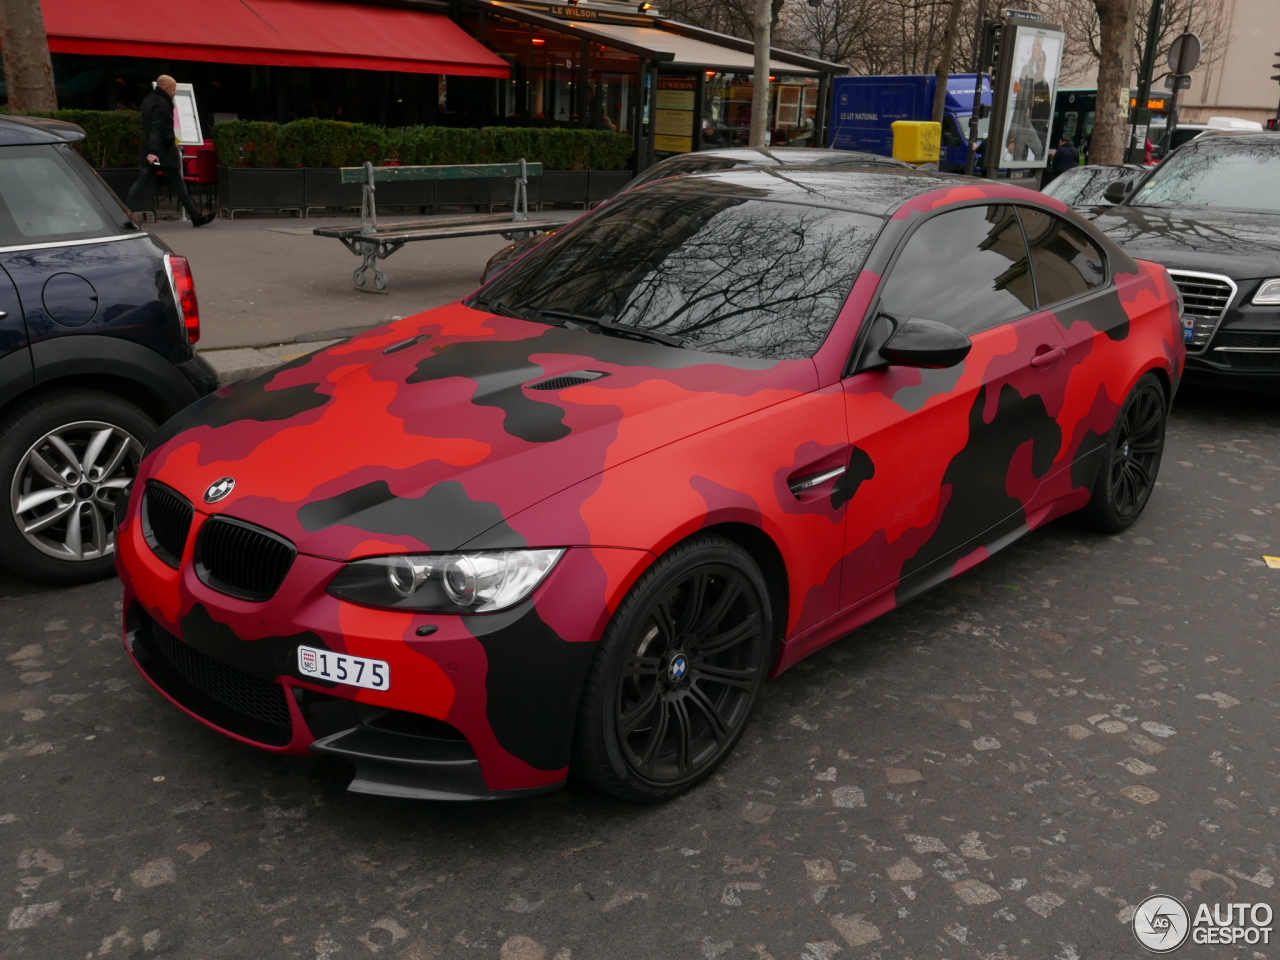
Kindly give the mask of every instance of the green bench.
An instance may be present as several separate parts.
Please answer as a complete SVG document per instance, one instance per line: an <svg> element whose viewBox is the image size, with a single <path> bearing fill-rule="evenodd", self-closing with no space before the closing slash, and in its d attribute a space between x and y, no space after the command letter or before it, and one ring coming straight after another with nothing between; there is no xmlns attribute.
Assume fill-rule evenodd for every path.
<svg viewBox="0 0 1280 960"><path fill-rule="evenodd" d="M314 235L335 238L363 261L353 274L354 288L366 292L385 293L389 280L376 261L389 257L408 242L499 234L509 240L521 240L533 234L557 230L571 222L571 218L532 221L528 220L527 177L542 174L542 165L521 160L515 163L417 166L374 166L367 161L362 167L341 167L341 182L362 184L361 225L314 228ZM376 184L382 182L435 180L502 179L512 178L515 182L512 214L479 214L400 222L378 226L376 208Z"/></svg>

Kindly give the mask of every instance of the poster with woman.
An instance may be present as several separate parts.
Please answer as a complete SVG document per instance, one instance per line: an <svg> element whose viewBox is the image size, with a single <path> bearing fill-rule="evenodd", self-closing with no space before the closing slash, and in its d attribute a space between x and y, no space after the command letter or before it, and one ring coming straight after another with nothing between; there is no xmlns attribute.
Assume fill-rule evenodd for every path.
<svg viewBox="0 0 1280 960"><path fill-rule="evenodd" d="M1004 142L1000 167L1020 169L1044 168L1047 162L1052 115L1059 78L1065 35L1060 31L1022 23L1016 25L1012 46L1013 58L1005 104Z"/></svg>

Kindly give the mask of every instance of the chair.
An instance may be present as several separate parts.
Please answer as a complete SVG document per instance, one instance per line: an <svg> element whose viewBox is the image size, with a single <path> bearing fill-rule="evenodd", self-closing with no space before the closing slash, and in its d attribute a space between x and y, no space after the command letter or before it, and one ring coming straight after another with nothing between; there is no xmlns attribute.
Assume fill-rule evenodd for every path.
<svg viewBox="0 0 1280 960"><path fill-rule="evenodd" d="M201 209L212 209L214 205L214 196L218 180L218 168L216 151L211 140L205 140L201 146L189 145L183 147L183 173L189 192L195 195L199 189Z"/></svg>

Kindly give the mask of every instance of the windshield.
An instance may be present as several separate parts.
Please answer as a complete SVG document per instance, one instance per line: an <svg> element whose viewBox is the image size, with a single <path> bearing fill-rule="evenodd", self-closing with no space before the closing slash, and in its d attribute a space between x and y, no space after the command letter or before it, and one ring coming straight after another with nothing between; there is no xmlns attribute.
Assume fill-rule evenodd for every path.
<svg viewBox="0 0 1280 960"><path fill-rule="evenodd" d="M478 305L551 323L598 320L672 338L697 349L754 358L791 359L812 356L829 331L883 222L879 218L839 210L742 198L647 191L621 196L531 253L479 292Z"/></svg>
<svg viewBox="0 0 1280 960"><path fill-rule="evenodd" d="M1143 206L1178 206L1234 208L1280 213L1280 137L1250 137L1246 138L1217 138L1197 141L1172 155L1154 170L1130 203Z"/></svg>
<svg viewBox="0 0 1280 960"><path fill-rule="evenodd" d="M1043 188L1042 192L1071 206L1110 205L1104 195L1106 187L1118 179L1136 179L1142 175L1142 171L1119 167L1106 167L1098 166L1076 168L1059 175Z"/></svg>
<svg viewBox="0 0 1280 960"><path fill-rule="evenodd" d="M957 114L955 119L964 136L968 137L971 118L971 114ZM978 134L977 141L985 140L989 133L990 117L980 117L978 124Z"/></svg>

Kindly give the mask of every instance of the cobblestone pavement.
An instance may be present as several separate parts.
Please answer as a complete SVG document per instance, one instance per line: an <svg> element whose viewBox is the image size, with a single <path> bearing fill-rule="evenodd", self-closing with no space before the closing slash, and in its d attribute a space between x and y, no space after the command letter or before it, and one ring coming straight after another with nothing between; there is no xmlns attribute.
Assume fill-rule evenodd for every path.
<svg viewBox="0 0 1280 960"><path fill-rule="evenodd" d="M680 800L658 808L624 805L579 786L524 801L449 806L348 795L340 763L282 759L230 742L177 714L134 673L119 644L117 583L53 592L4 579L0 651L0 871L8 875L0 956L32 958L397 958L815 960L958 958L1058 960L1144 956L1128 926L1134 905L1157 890L1191 902L1280 902L1280 694L1276 644L1280 572L1264 565L1280 504L1278 401L1184 393L1172 422L1161 487L1143 519L1127 534L1107 538L1055 523L945 586L804 662L773 683L741 747L719 775ZM1275 958L1275 947L1182 947L1178 957Z"/></svg>

